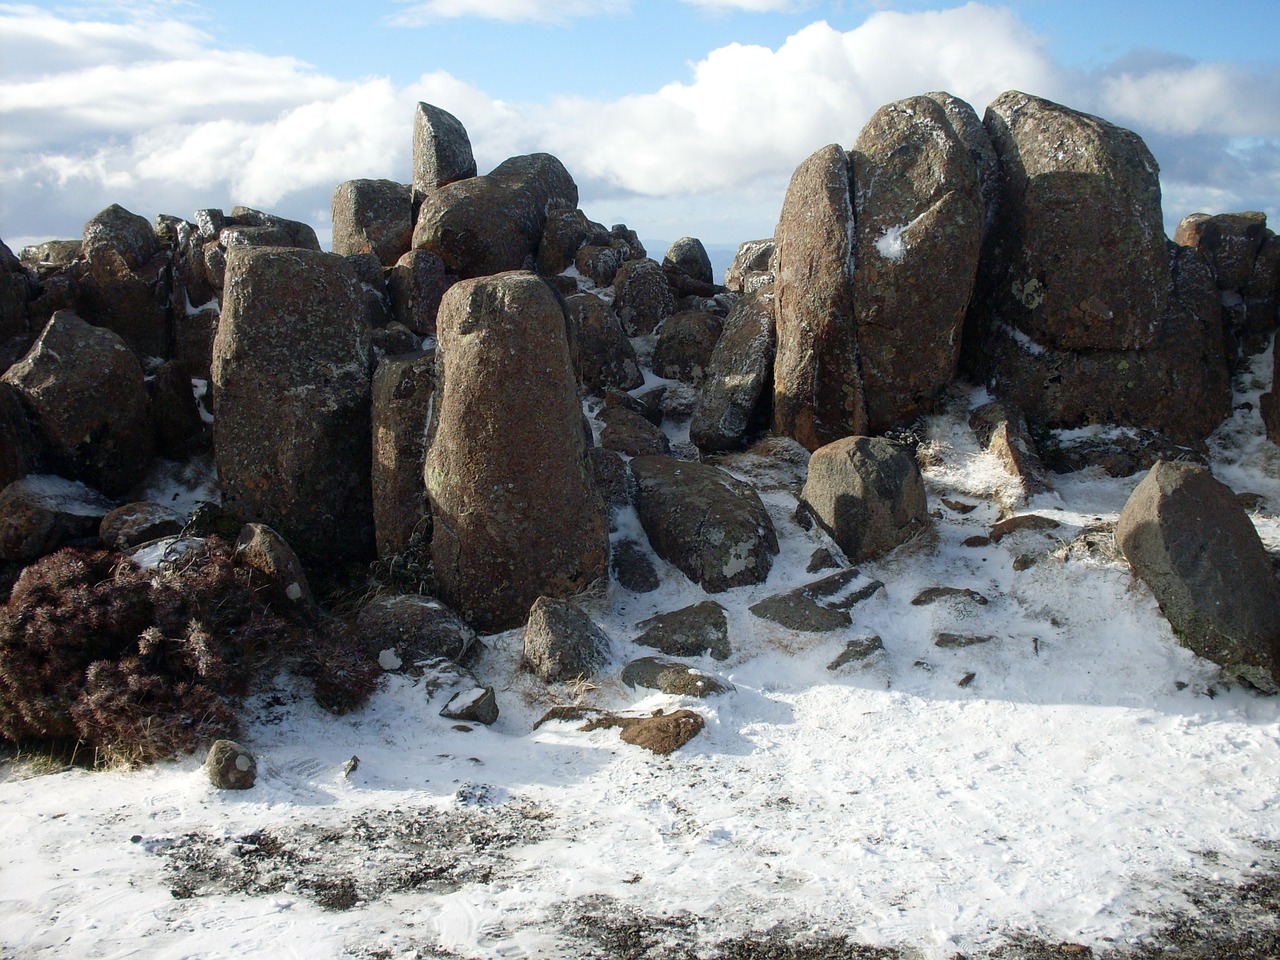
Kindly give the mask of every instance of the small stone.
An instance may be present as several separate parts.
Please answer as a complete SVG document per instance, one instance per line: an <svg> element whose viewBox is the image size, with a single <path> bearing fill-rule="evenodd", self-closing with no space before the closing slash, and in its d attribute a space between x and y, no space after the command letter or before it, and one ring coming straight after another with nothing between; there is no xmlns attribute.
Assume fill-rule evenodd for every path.
<svg viewBox="0 0 1280 960"><path fill-rule="evenodd" d="M658 657L643 657L628 663L621 673L621 681L629 687L642 687L675 696L688 696L702 698L732 692L735 688L728 681L697 669L679 661Z"/></svg>
<svg viewBox="0 0 1280 960"><path fill-rule="evenodd" d="M495 692L492 687L476 687L456 693L441 711L440 715L448 719L491 725L498 719L499 713Z"/></svg>
<svg viewBox="0 0 1280 960"><path fill-rule="evenodd" d="M1041 530L1054 529L1060 526L1059 522L1052 518L1034 514L1027 514L1010 517L995 524L991 529L990 538L991 542L998 543L1007 535L1024 530Z"/></svg>
<svg viewBox="0 0 1280 960"><path fill-rule="evenodd" d="M942 648L961 648L989 642L995 638L989 635L977 635L957 634L944 632L937 635L934 642L935 646Z"/></svg>
<svg viewBox="0 0 1280 960"><path fill-rule="evenodd" d="M992 543L991 538L981 535L976 535L966 538L962 543L963 546L973 548L987 547Z"/></svg>
<svg viewBox="0 0 1280 960"><path fill-rule="evenodd" d="M830 569L836 569L842 566L829 549L823 547L815 550L812 554L806 567L806 573L815 573Z"/></svg>
<svg viewBox="0 0 1280 960"><path fill-rule="evenodd" d="M923 590L911 601L912 605L919 606L928 605L943 599L957 598L969 600L980 605L986 605L990 602L985 596L971 589L952 587L934 587Z"/></svg>
<svg viewBox="0 0 1280 960"><path fill-rule="evenodd" d="M941 499L942 504L952 511L962 515L967 515L976 509L976 505L945 498Z"/></svg>
<svg viewBox="0 0 1280 960"><path fill-rule="evenodd" d="M831 671L837 670L851 663L864 661L875 654L884 650L883 641L877 634L864 637L856 638L847 642L845 649L828 665L827 669Z"/></svg>
<svg viewBox="0 0 1280 960"><path fill-rule="evenodd" d="M207 757L205 767L211 783L221 789L233 789L240 790L253 788L256 780L256 761L252 754L240 745L230 740L221 739L214 742Z"/></svg>

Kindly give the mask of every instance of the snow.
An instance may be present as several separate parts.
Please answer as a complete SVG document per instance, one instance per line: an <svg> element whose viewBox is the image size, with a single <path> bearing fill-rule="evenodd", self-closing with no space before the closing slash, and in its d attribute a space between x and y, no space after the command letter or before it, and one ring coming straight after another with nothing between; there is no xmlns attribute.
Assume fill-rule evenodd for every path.
<svg viewBox="0 0 1280 960"><path fill-rule="evenodd" d="M390 674L365 710L334 718L287 680L252 700L245 744L258 758L258 785L247 791L216 791L194 757L138 771L30 773L16 761L0 766L0 956L210 958L299 954L310 958L430 956L449 951L466 958L601 956L572 921L587 915L652 918L653 936L718 938L781 930L843 934L858 942L911 948L927 960L991 950L1017 932L1101 948L1148 938L1163 910L1187 905L1189 882L1247 879L1263 845L1280 840L1280 701L1220 683L1215 668L1179 646L1151 596L1115 554L1109 529L1138 479L1073 474L1023 510L1056 518L1058 529L1017 531L992 546L963 546L1001 517L1009 480L963 425L981 390L929 422L927 480L934 530L860 571L887 586L853 609L854 626L829 634L800 634L752 617L748 605L825 575L804 572L812 550L832 543L791 520L804 467L739 453L717 461L738 478L755 481L778 529L780 551L767 583L713 596L727 608L733 652L725 662L695 657L691 665L729 679L736 691L701 701L624 688L616 676L627 660L654 652L631 642L642 618L709 598L656 556L662 588L639 596L614 585L581 601L614 640L614 662L589 684L547 686L519 670L520 631L491 636L473 677L447 671L415 678ZM1255 395L1268 387L1269 354L1239 378L1238 410L1209 444L1218 475L1270 504L1253 516L1265 541L1280 543L1278 450L1262 439ZM534 723L553 705L575 702L639 714L687 706L705 716L704 732L668 758L625 745L613 730L579 731L577 722ZM312 871L362 878L350 909L323 907L301 873L238 890L208 873L266 836L297 849ZM440 718L442 704L477 685L495 687L502 715L491 728ZM385 879L410 864L452 869L455 880L402 888ZM879 635L884 649L859 662L827 668L853 639ZM923 588L970 588L989 600L911 604ZM940 632L992 636L989 642L945 650L934 643ZM645 542L632 509L614 514L614 534ZM265 872L269 854L249 864Z"/></svg>
<svg viewBox="0 0 1280 960"><path fill-rule="evenodd" d="M906 253L906 245L903 234L910 224L904 224L887 228L875 242L876 249L883 258L896 262L902 260Z"/></svg>

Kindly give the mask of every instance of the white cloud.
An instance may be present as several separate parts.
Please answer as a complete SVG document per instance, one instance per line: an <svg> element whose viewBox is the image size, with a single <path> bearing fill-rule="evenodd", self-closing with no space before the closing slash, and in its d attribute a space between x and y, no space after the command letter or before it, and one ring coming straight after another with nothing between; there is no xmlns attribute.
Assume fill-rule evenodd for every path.
<svg viewBox="0 0 1280 960"><path fill-rule="evenodd" d="M712 10L741 10L749 12L778 12L799 9L809 4L796 0L681 0L685 3Z"/></svg>
<svg viewBox="0 0 1280 960"><path fill-rule="evenodd" d="M418 26L438 20L469 17L510 22L538 22L563 23L576 18L626 10L630 7L629 0L396 0L407 5L406 10L390 19L393 23L405 26Z"/></svg>
<svg viewBox="0 0 1280 960"><path fill-rule="evenodd" d="M1105 78L1099 93L1100 108L1118 122L1136 122L1151 130L1169 134L1184 135L1209 132L1229 136L1242 135L1280 137L1280 69L1264 73L1249 73L1225 64L1207 63L1163 67L1144 72L1126 72Z"/></svg>

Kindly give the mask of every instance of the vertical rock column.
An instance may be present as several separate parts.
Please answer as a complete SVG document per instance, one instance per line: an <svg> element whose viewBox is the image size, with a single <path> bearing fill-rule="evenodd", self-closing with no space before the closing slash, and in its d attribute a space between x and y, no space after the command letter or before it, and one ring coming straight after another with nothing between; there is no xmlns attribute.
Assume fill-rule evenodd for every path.
<svg viewBox="0 0 1280 960"><path fill-rule="evenodd" d="M281 533L307 565L321 567L372 557L374 540L370 486L371 452L369 353L370 332L362 310L361 287L349 264L340 256L297 248L237 246L228 251L222 315L214 345L212 370L215 416L216 458L226 506L251 520L265 522Z"/></svg>
<svg viewBox="0 0 1280 960"><path fill-rule="evenodd" d="M525 623L531 605L539 596L570 597L605 573L608 547L606 514L590 477L582 418L568 344L564 312L550 289L531 272L512 272L460 282L445 293L438 316L437 382L424 476L433 516L432 554L441 596L480 630L503 630Z"/></svg>

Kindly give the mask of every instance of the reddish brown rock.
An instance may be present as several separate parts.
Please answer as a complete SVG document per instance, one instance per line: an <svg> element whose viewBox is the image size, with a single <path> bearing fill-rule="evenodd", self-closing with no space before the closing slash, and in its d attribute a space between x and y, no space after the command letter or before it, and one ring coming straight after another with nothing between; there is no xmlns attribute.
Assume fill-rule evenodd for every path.
<svg viewBox="0 0 1280 960"><path fill-rule="evenodd" d="M391 267L410 249L413 229L413 217L409 186L386 180L352 180L339 184L332 197L333 252L345 256L373 253L384 267Z"/></svg>
<svg viewBox="0 0 1280 960"><path fill-rule="evenodd" d="M372 387L373 449L372 477L374 518L378 556L384 558L398 554L424 552L430 539L430 511L423 482L423 466L426 450L426 431L435 384L435 355L433 351L384 358L375 372Z"/></svg>
<svg viewBox="0 0 1280 960"><path fill-rule="evenodd" d="M665 274L660 264L647 258L625 261L618 270L613 282L615 291L614 308L625 332L630 336L648 335L655 332L676 311L676 303Z"/></svg>

